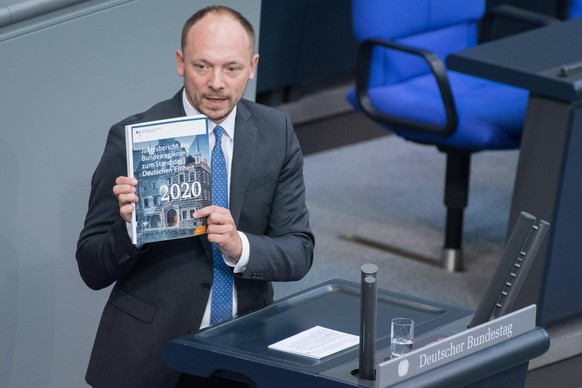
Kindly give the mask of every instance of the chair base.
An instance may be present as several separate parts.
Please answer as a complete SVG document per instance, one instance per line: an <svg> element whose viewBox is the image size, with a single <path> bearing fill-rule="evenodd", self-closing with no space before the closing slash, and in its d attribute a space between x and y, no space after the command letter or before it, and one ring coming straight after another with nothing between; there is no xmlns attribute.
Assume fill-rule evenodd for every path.
<svg viewBox="0 0 582 388"><path fill-rule="evenodd" d="M387 244L361 236L355 235L340 235L341 239L363 245L409 259L410 259L434 266L446 269L449 272L457 272L462 271L462 251L459 249L443 249L441 260L440 259L427 256L396 246Z"/></svg>
<svg viewBox="0 0 582 388"><path fill-rule="evenodd" d="M443 248L442 253L442 261L443 265L448 272L458 272L463 271L463 264L462 249L455 249Z"/></svg>

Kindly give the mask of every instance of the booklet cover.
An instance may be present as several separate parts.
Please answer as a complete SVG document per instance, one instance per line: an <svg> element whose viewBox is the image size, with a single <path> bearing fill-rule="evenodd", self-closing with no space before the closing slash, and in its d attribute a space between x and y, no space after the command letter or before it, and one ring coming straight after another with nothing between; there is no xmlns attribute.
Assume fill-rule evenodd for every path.
<svg viewBox="0 0 582 388"><path fill-rule="evenodd" d="M128 176L138 179L137 194L139 200L136 204L131 223L131 235L133 244L138 244L189 237L206 233L206 219L196 219L191 216L197 209L211 205L211 181L210 154L208 136L208 121L206 116L198 115L126 125L126 143Z"/></svg>

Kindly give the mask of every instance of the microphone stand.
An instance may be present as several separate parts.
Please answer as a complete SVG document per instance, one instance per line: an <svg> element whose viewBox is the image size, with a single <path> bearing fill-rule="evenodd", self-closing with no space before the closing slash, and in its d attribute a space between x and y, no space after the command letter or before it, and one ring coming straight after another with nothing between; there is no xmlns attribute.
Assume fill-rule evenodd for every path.
<svg viewBox="0 0 582 388"><path fill-rule="evenodd" d="M362 379L371 380L375 380L375 356L377 313L377 288L376 275L378 271L378 267L373 264L364 264L361 268L361 300L360 323L359 363L359 370L358 377Z"/></svg>

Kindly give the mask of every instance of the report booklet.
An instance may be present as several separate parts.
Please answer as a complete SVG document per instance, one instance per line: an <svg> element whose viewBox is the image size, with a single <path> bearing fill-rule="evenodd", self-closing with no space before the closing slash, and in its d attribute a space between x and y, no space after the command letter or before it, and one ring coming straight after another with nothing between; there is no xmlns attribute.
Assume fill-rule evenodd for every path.
<svg viewBox="0 0 582 388"><path fill-rule="evenodd" d="M134 244L140 244L189 237L206 233L206 219L194 219L193 214L197 209L211 205L211 182L210 153L208 137L208 120L206 116L196 115L134 124L126 126L126 145L128 176L138 180L137 191L138 201L135 205L135 210L132 217L130 233Z"/></svg>

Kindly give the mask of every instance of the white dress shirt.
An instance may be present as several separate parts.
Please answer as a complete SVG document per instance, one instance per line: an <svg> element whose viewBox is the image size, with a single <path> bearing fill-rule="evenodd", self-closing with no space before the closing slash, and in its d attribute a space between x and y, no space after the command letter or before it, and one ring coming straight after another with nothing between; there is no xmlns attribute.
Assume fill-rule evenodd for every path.
<svg viewBox="0 0 582 388"><path fill-rule="evenodd" d="M232 160L234 145L234 137L236 110L236 106L220 125L224 130L225 136L222 137L222 147L226 163L228 184L229 202L230 204L230 188ZM244 233L237 231L242 241L242 254L237 264L233 258L223 255L226 264L234 268L234 273L240 273L244 272L248 263L250 254L250 247L248 239ZM196 115L201 114L189 103L184 88L182 98L184 109L187 116ZM210 295L200 328L208 327L210 323L210 314L212 297ZM209 146L211 151L215 144L214 128L216 124L209 120ZM233 286L233 316L237 314L237 300L235 288Z"/></svg>

